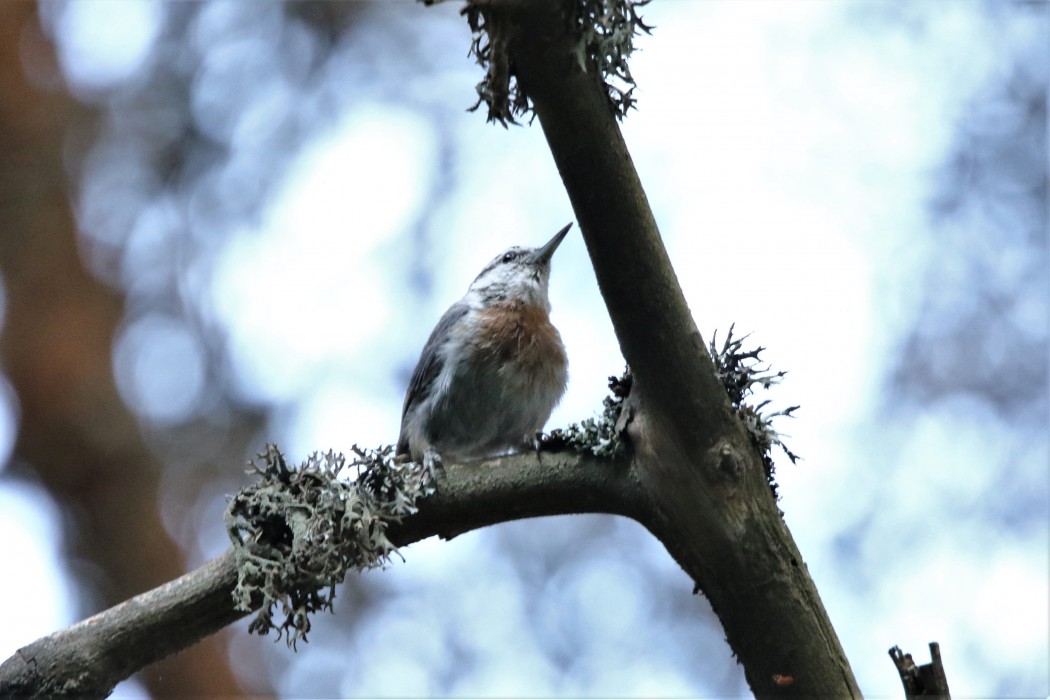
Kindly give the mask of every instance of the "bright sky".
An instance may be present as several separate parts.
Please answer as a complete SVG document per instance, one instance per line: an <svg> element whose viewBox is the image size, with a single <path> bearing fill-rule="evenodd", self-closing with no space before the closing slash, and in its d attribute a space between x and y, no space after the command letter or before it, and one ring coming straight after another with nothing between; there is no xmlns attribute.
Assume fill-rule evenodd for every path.
<svg viewBox="0 0 1050 700"><path fill-rule="evenodd" d="M1000 73L1012 46L1040 28L1014 20L992 24L975 2L909 4L904 21L863 21L854 15L885 3L759 2L655 2L643 14L657 28L632 61L640 107L622 126L691 307L704 337L735 322L789 378L771 397L780 405L803 404L796 420L781 426L805 461L780 466L781 504L866 695L898 697L901 686L885 651L895 643L925 660L928 641L940 641L953 691L961 697L1048 693L1047 524L1006 531L979 506L994 493L1003 468L1046 493L1047 443L1035 444L985 406L963 396L899 415L882 413L884 381L898 343L917 318L914 290L923 271L942 264L925 230L934 169L947 157L962 108L982 85ZM340 115L297 154L268 206L231 236L207 276L208 309L229 333L238 390L251 399L283 405L270 435L290 454L393 441L404 391L398 367L410 366L433 323L495 253L511 244L539 245L573 216L538 126L502 130L459 108L469 106L478 74L465 55L466 33L452 3L425 10L405 3L374 12L384 29L435 47L434 76L419 76L396 99L381 78L360 76ZM352 632L319 623L310 645L292 660L282 646L248 653L258 639L238 639L231 653L244 671L264 652L280 692L292 697L332 691L347 695L708 695L739 688L740 676L716 627L703 628L689 613L704 606L662 548L632 523L578 518L515 525L410 547L407 564L367 577L382 600ZM0 558L26 563L23 575L0 581L5 598L26 601L0 630L0 656L72 619L57 566L55 510L41 493L0 485ZM599 409L606 376L623 368L579 233L573 233L555 256L550 299L570 356L571 385L550 426L588 417ZM56 22L64 68L84 89L98 89L132 74L148 51L159 22L156 3L72 2ZM176 422L202 389L193 340L164 317L146 316L131 326L115 350L131 358L117 381L129 402L158 423ZM330 85L281 101L269 93L222 124L231 141L251 149L264 116L296 107L315 108ZM530 572L500 554L508 544L537 553L580 549L574 566ZM368 42L366 22L342 49L347 66L368 66L396 60L394 49ZM438 200L431 199L444 137L454 164L454 186ZM418 104L451 102L454 116L439 124ZM150 379L175 356L189 358L159 384ZM416 265L429 272L429 292L420 294L410 274ZM9 453L12 411L0 423L0 447ZM345 659L366 656L373 662L348 671ZM427 220L425 241L411 237L419 219ZM206 24L195 38L208 51Z"/></svg>

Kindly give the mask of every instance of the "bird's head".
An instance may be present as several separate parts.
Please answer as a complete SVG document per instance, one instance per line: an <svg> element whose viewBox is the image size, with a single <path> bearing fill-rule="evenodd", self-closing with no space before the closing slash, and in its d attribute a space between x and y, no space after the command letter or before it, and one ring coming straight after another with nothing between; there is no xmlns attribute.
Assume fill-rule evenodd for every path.
<svg viewBox="0 0 1050 700"><path fill-rule="evenodd" d="M537 248L511 247L490 261L470 286L468 295L476 297L480 303L491 303L496 301L519 300L549 309L547 293L552 256L572 226L570 222L544 245Z"/></svg>

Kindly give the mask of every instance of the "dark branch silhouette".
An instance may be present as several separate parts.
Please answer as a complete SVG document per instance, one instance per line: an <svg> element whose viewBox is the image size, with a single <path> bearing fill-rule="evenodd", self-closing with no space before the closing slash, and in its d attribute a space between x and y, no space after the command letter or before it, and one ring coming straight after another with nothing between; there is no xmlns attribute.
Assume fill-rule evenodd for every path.
<svg viewBox="0 0 1050 700"><path fill-rule="evenodd" d="M255 599L250 609L236 609L234 593L239 579L239 556L232 550L182 577L24 647L0 665L0 696L55 696L106 697L118 683L148 665L195 643L258 608L263 600ZM646 521L647 506L626 460L609 460L572 454L544 452L446 467L437 477L437 491L421 503L419 511L386 531L393 545L402 546L436 535L451 534L521 518L588 512L616 513Z"/></svg>
<svg viewBox="0 0 1050 700"><path fill-rule="evenodd" d="M944 700L950 700L950 692L940 652L940 645L936 642L931 642L929 646L931 655L931 663L920 665L915 664L911 654L902 652L898 646L892 647L888 652L896 667L900 676L906 698L910 700L921 697L935 697Z"/></svg>

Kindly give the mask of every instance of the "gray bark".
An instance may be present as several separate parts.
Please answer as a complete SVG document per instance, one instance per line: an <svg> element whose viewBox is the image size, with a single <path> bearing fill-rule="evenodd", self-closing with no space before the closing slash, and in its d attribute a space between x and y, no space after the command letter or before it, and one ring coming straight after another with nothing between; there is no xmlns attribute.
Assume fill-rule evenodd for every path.
<svg viewBox="0 0 1050 700"><path fill-rule="evenodd" d="M190 646L251 612L235 609L233 594L238 578L238 559L232 550L183 577L113 607L75 625L33 642L0 664L0 697L37 696L106 697L119 682L146 666ZM389 539L399 547L436 535L446 535L521 518L588 512L613 513L644 520L647 508L628 462L595 459L576 455L542 453L521 455L460 465L448 465L438 475L437 492L422 503L419 512L387 530Z"/></svg>
<svg viewBox="0 0 1050 700"><path fill-rule="evenodd" d="M598 77L575 64L571 23L563 13L570 5L559 0L495 0L484 3L485 12L501 15L500 25L514 27L506 38L518 78L532 101L577 216L623 354L634 373L632 437L640 486L653 506L652 520L644 522L709 598L756 697L787 695L857 697L861 694L840 644L800 554L767 487L761 457L730 408L676 278L643 189Z"/></svg>

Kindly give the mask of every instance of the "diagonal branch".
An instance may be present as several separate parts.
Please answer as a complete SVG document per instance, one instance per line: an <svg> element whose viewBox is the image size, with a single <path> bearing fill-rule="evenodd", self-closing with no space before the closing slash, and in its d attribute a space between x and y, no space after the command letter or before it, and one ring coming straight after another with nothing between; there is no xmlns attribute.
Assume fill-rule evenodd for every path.
<svg viewBox="0 0 1050 700"><path fill-rule="evenodd" d="M0 697L51 696L106 697L116 684L150 664L191 645L251 612L235 608L233 593L238 581L238 560L232 549L182 577L24 647L0 665ZM522 518L575 513L605 512L646 520L647 505L626 460L604 460L568 453L520 455L451 466L438 475L437 492L421 503L420 511L387 530L392 543L401 547L435 535L456 534L484 526Z"/></svg>
<svg viewBox="0 0 1050 700"><path fill-rule="evenodd" d="M628 403L634 415L627 431L634 445L638 480L654 505L652 521L646 523L709 598L755 696L859 696L858 686L800 554L767 487L761 452L732 410L698 332L657 229L656 223L593 61L580 65L578 24L573 16L580 4L572 0L475 0L467 5L483 15L486 26L505 33L497 39L539 119L578 220L624 357L633 371L636 384Z"/></svg>
<svg viewBox="0 0 1050 700"><path fill-rule="evenodd" d="M604 85L594 66L586 73L579 67L572 19L566 14L575 4L558 0L485 0L483 12L514 18L497 26L513 26L516 32L505 38L518 78L530 97L577 216L622 352L632 369L638 390L660 397L656 403L686 432L695 434L710 447L713 435L726 431L732 423L731 413L666 251L641 182L608 101Z"/></svg>

